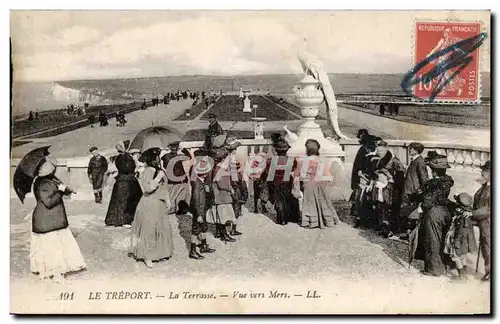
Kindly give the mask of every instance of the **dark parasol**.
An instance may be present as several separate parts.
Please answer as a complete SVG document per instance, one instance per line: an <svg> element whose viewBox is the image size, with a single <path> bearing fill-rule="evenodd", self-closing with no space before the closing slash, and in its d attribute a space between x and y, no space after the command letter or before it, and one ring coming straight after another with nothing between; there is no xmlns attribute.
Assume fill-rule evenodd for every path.
<svg viewBox="0 0 500 324"><path fill-rule="evenodd" d="M158 147L156 148L165 149L169 143L177 141L182 141L183 134L176 129L171 127L165 126L153 126L142 130L135 137L130 145L129 149L139 149L142 153L148 149Z"/></svg>
<svg viewBox="0 0 500 324"><path fill-rule="evenodd" d="M48 150L51 146L44 146L33 150L26 154L20 162L15 171L13 179L14 190L21 201L24 203L24 199L27 193L31 192L31 187L39 167L45 161L45 157L50 154Z"/></svg>

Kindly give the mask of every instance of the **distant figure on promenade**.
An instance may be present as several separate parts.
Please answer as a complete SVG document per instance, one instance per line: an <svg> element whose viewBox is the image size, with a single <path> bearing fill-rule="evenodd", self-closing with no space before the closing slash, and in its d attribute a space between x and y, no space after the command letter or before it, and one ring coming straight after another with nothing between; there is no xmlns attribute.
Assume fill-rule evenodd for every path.
<svg viewBox="0 0 500 324"><path fill-rule="evenodd" d="M37 112L35 112L35 120L37 120L38 122L39 118L39 113Z"/></svg>
<svg viewBox="0 0 500 324"><path fill-rule="evenodd" d="M167 173L166 181L168 188L171 205L170 209L168 213L173 213L178 211L179 202L182 201L189 202L191 198L190 195L189 180L183 165L183 161L187 161L191 160L191 155L188 149L184 148L180 153L179 150L180 142L176 141L168 144L168 147L170 151L161 157L163 168Z"/></svg>
<svg viewBox="0 0 500 324"><path fill-rule="evenodd" d="M399 105L396 103L394 103L393 106L393 110L395 115L398 116L399 114Z"/></svg>
<svg viewBox="0 0 500 324"><path fill-rule="evenodd" d="M167 260L172 256L174 248L173 243L173 236L169 218L167 212L170 208L169 194L166 182L166 175L161 166L160 154L161 150L158 148L151 148L143 152L139 160L145 163L146 167L139 177L140 186L144 194L137 207L136 216L133 223L131 235L131 253L135 259L143 261L147 268L153 268L152 261L160 261Z"/></svg>
<svg viewBox="0 0 500 324"><path fill-rule="evenodd" d="M147 106L146 99L143 99L143 101L141 109L143 110L147 109Z"/></svg>
<svg viewBox="0 0 500 324"><path fill-rule="evenodd" d="M108 121L106 115L101 111L100 110L99 117L100 126L106 126L108 125Z"/></svg>
<svg viewBox="0 0 500 324"><path fill-rule="evenodd" d="M99 154L97 147L94 146L90 148L90 153L93 155L89 162L88 169L87 171L89 179L92 184L95 198L95 202L100 204L102 201L102 195L104 178L105 174L108 169L108 164L106 158Z"/></svg>
<svg viewBox="0 0 500 324"><path fill-rule="evenodd" d="M114 184L105 221L106 226L119 226L130 227L134 217L138 203L142 196L141 188L135 175L136 169L136 165L134 159L127 151L130 141L128 140L116 145L116 148L119 154L115 159L115 163L118 173L118 174L115 178L115 184Z"/></svg>
<svg viewBox="0 0 500 324"><path fill-rule="evenodd" d="M383 116L385 113L386 108L385 104L380 104L379 109L380 116L381 115Z"/></svg>
<svg viewBox="0 0 500 324"><path fill-rule="evenodd" d="M31 121L35 120L34 119L34 116L33 111L30 111L29 114L28 120Z"/></svg>

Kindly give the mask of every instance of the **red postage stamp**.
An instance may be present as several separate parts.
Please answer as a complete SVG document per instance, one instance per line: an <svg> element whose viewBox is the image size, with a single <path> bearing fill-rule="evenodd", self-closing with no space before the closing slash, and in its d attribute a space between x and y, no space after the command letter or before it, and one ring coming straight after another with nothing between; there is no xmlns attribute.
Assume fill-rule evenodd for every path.
<svg viewBox="0 0 500 324"><path fill-rule="evenodd" d="M423 100L437 101L480 102L480 94L479 45L470 45L481 36L481 24L477 22L417 22L415 28L415 48L414 59L417 70L415 73L416 81L413 86L413 97Z"/></svg>

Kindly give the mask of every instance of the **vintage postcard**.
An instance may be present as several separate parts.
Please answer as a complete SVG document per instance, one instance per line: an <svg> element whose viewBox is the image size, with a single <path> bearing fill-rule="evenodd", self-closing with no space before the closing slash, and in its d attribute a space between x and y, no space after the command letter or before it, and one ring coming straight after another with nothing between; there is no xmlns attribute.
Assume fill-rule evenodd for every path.
<svg viewBox="0 0 500 324"><path fill-rule="evenodd" d="M10 187L10 311L15 314L491 314L491 168L490 11L78 11L10 11L12 81Z"/></svg>

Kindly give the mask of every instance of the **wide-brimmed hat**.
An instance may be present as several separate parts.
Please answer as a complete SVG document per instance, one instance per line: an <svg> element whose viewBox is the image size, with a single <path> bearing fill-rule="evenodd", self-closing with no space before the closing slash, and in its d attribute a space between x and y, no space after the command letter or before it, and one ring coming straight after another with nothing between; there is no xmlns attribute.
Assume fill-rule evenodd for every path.
<svg viewBox="0 0 500 324"><path fill-rule="evenodd" d="M237 147L241 146L241 144L237 139L236 137L231 137L227 138L225 145L224 143L224 148L231 151L236 149Z"/></svg>
<svg viewBox="0 0 500 324"><path fill-rule="evenodd" d="M140 150L136 148L132 148L134 149L131 149L127 152L131 154L140 153Z"/></svg>
<svg viewBox="0 0 500 324"><path fill-rule="evenodd" d="M156 147L154 148L152 148L148 149L142 153L138 160L141 162L148 164L149 164L153 161L158 157L159 157L161 153L161 149Z"/></svg>
<svg viewBox="0 0 500 324"><path fill-rule="evenodd" d="M431 160L439 156L439 155L436 150L432 150L427 152L427 156L424 159L424 161L428 163Z"/></svg>
<svg viewBox="0 0 500 324"><path fill-rule="evenodd" d="M446 156L440 155L438 154L437 156L429 160L428 164L430 168L435 169L444 169L451 168L451 167L448 163L447 158Z"/></svg>
<svg viewBox="0 0 500 324"><path fill-rule="evenodd" d="M473 209L473 198L467 193L463 192L458 195L455 195L454 198L457 204L463 208L469 211L472 211Z"/></svg>
<svg viewBox="0 0 500 324"><path fill-rule="evenodd" d="M491 161L489 160L485 162L484 165L481 166L481 170L484 171L491 171Z"/></svg>
<svg viewBox="0 0 500 324"><path fill-rule="evenodd" d="M369 135L369 131L368 133L367 129L359 129L357 132L357 133L356 137L359 138L361 138L362 135Z"/></svg>

